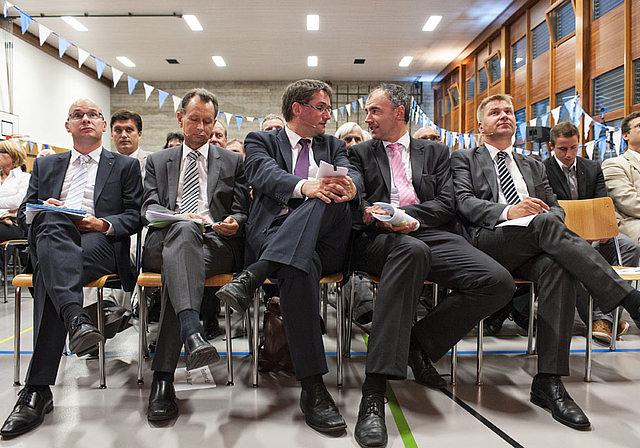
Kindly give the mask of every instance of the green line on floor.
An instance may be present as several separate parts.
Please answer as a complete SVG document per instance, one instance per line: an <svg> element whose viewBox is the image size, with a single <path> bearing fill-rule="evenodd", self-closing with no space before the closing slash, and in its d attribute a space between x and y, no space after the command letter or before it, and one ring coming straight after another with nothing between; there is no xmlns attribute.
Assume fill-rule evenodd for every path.
<svg viewBox="0 0 640 448"><path fill-rule="evenodd" d="M406 448L418 448L417 444L402 410L392 389L390 382L387 381L386 396L390 410L402 439L403 443ZM368 335L362 334L366 346L368 344Z"/></svg>

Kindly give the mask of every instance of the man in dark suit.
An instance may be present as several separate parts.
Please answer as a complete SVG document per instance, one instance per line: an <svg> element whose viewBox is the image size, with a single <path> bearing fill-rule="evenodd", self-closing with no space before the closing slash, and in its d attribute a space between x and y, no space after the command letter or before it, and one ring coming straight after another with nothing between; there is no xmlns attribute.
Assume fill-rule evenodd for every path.
<svg viewBox="0 0 640 448"><path fill-rule="evenodd" d="M330 97L332 90L325 82L313 80L301 80L288 85L282 97L282 112L287 124L282 130L249 133L245 140L247 178L253 188L254 200L247 228L246 269L217 293L221 300L227 300L237 310L244 312L252 300L254 291L269 277L275 277L279 286L283 321L297 378L302 384L301 407L308 425L321 432L343 431L346 425L321 378L327 371L318 310L320 276L340 271L343 266L351 224L349 201L356 195L360 178L348 161L344 142L324 133L331 111ZM348 169L348 175L315 178L322 161Z"/></svg>
<svg viewBox="0 0 640 448"><path fill-rule="evenodd" d="M608 312L620 304L633 316L640 317L640 294L618 276L604 259L584 240L566 228L563 221L564 215L549 184L544 164L513 152L512 137L515 132L515 116L510 96L501 94L488 97L481 102L477 114L479 129L485 140L485 145L469 150L458 150L453 153L451 161L457 205L474 245L494 258L515 275L537 283L538 309L538 373L534 378L531 391L531 401L536 405L550 409L554 418L564 424L577 429L590 428L590 421L565 390L560 375L569 375L569 355L575 303L574 279L579 280L596 299L603 311ZM510 224L517 218L524 222L519 226Z"/></svg>
<svg viewBox="0 0 640 448"><path fill-rule="evenodd" d="M405 379L408 359L417 382L435 388L446 387L446 382L437 373L430 362L438 360L482 319L509 301L515 289L512 277L498 262L470 245L462 236L452 233L455 217L454 193L449 164L449 149L442 144L411 138L406 129L410 114L411 100L405 89L397 85L383 84L368 95L365 108L373 139L351 147L349 158L363 178L364 188L361 192L360 208L354 227L360 231L354 243L353 269L363 270L380 277L367 353L366 372L357 424L354 432L357 442L363 447L386 446L387 435L384 419L384 398L387 379ZM425 278L454 291L427 316L411 328ZM416 219L414 223L394 226L375 219L372 213L380 211L375 202L389 203ZM396 165L396 157L402 158Z"/></svg>
<svg viewBox="0 0 640 448"><path fill-rule="evenodd" d="M577 156L579 145L579 131L573 123L566 121L558 124L551 129L549 146L553 151L553 157L549 157L543 162L547 170L550 185L559 200L589 199L603 197L608 197L603 173L599 163L582 157ZM607 343L611 342L614 313L603 313L597 304L593 312L593 337ZM618 236L622 265L627 266L637 266L640 255L640 246L621 232ZM591 243L609 263L613 265L619 264L615 248L614 241L610 239ZM583 321L587 323L589 294L579 282L576 286L576 306ZM618 335L624 334L629 329L629 323L619 320Z"/></svg>
<svg viewBox="0 0 640 448"><path fill-rule="evenodd" d="M137 160L105 150L102 146L102 135L106 128L106 121L98 105L89 100L78 100L71 105L65 126L73 139L73 149L69 152L36 159L28 190L19 209L18 219L21 226L26 226L33 268L35 340L33 352L24 388L20 391L18 401L0 431L3 437L12 437L27 432L42 423L45 415L53 409L52 393L49 386L54 384L67 332L70 351L77 354L89 350L103 338L82 308L83 297L82 286L108 273L118 273L125 291L131 291L135 284L135 272L129 260L129 236L141 228L140 209L142 194L140 168ZM40 211L31 220L25 214L26 205L43 201L45 205L85 210L86 214L83 219L71 219L68 214L54 211Z"/></svg>
<svg viewBox="0 0 640 448"><path fill-rule="evenodd" d="M218 110L217 98L205 89L193 89L184 95L177 116L178 122L184 133L184 144L149 155L147 159L144 194L143 217L149 211L189 217L195 221L177 221L164 228L150 227L143 254L144 269L162 273L162 307L159 332L152 368L154 375L149 399L148 420L167 420L177 416L178 412L173 385L173 377L183 343L185 348L185 363L188 370L204 366L219 359L216 349L206 341L199 317L206 278L219 273L229 273L242 267L242 234L248 211L249 196L244 171L242 156L209 143ZM204 233L197 223L204 223Z"/></svg>

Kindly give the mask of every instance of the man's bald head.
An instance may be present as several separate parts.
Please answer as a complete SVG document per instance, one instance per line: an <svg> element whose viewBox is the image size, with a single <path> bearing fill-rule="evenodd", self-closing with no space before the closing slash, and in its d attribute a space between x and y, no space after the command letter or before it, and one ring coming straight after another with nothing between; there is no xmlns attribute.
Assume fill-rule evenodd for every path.
<svg viewBox="0 0 640 448"><path fill-rule="evenodd" d="M441 142L440 134L435 127L431 126L423 126L414 133L414 138L418 139L429 140L439 142Z"/></svg>

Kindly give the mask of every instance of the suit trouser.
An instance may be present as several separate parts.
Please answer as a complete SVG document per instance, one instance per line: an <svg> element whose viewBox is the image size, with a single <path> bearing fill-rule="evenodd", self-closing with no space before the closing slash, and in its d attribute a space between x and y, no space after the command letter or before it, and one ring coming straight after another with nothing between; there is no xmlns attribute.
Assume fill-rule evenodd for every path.
<svg viewBox="0 0 640 448"><path fill-rule="evenodd" d="M580 281L594 298L604 312L610 312L633 288L616 274L606 260L583 239L567 228L561 218L550 213L544 213L535 217L527 227L506 226L492 229L479 229L476 242L477 247L494 258L516 276L535 281L537 285L538 309L538 372L559 375L569 375L569 353L575 310L575 280Z"/></svg>
<svg viewBox="0 0 640 448"><path fill-rule="evenodd" d="M366 372L384 374L395 379L406 378L410 336L416 308L425 278L454 291L413 327L414 333L429 358L435 361L439 359L483 318L500 308L509 301L515 289L512 277L507 270L490 257L473 247L461 236L440 229L419 229L410 234L380 233L359 239L355 246L354 265L380 277L367 353Z"/></svg>
<svg viewBox="0 0 640 448"><path fill-rule="evenodd" d="M233 246L236 241L223 238L211 230L204 234L194 222L179 221L168 227L150 232L146 240L143 255L143 265L145 269L154 272L160 272L162 276L161 312L156 349L151 370L172 373L176 368L183 343L180 337L180 323L176 314L184 310L200 311L205 285L205 279L216 274L233 272L235 264Z"/></svg>
<svg viewBox="0 0 640 448"><path fill-rule="evenodd" d="M280 288L281 309L285 330L296 375L297 380L314 375L325 374L328 370L326 362L319 315L319 281L322 275L331 274L342 270L348 242L351 225L351 216L348 203L333 203L327 204L317 199L311 199L306 201L287 216L276 217L266 235L262 248L260 259L279 263L284 265L273 274Z"/></svg>
<svg viewBox="0 0 640 448"><path fill-rule="evenodd" d="M29 228L28 235L33 272L34 295L34 349L27 375L26 383L30 385L54 385L67 332L59 311L66 305L72 303L83 304L82 286L103 276L117 271L114 249L107 236L99 232L80 233L67 215L55 212L40 212L35 217Z"/></svg>

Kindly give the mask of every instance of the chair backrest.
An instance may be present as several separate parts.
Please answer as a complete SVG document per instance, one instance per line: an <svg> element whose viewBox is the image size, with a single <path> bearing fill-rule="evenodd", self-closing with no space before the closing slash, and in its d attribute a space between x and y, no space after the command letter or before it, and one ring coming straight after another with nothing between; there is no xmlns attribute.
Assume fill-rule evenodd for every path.
<svg viewBox="0 0 640 448"><path fill-rule="evenodd" d="M612 199L607 197L581 200L562 200L558 201L560 206L565 210L565 223L568 228L586 240L595 240L613 238L618 237L618 229L614 206Z"/></svg>

